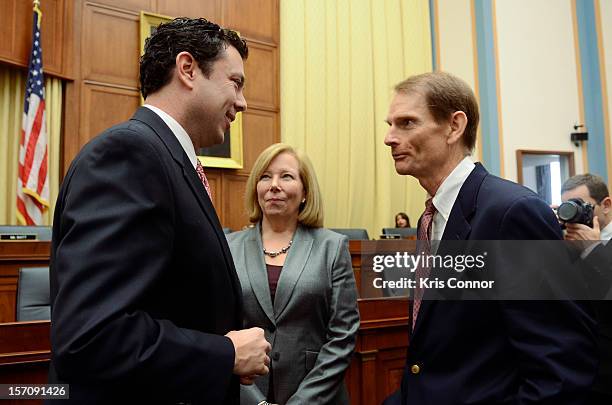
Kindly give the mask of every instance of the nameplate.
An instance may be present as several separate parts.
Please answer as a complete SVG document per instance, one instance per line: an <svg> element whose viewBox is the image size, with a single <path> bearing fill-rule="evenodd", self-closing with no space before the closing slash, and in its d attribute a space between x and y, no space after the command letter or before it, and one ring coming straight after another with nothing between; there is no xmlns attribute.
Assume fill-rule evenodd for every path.
<svg viewBox="0 0 612 405"><path fill-rule="evenodd" d="M399 234L381 234L380 237L380 239L401 239L401 235Z"/></svg>
<svg viewBox="0 0 612 405"><path fill-rule="evenodd" d="M17 241L32 240L36 240L38 235L34 234L0 234L0 240Z"/></svg>

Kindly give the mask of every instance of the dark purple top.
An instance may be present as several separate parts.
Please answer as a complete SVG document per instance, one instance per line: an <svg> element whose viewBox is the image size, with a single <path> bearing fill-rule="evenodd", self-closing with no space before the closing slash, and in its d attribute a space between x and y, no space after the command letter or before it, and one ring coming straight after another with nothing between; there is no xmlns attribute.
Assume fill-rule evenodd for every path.
<svg viewBox="0 0 612 405"><path fill-rule="evenodd" d="M275 295L279 278L282 270L282 266L266 264L270 292L271 294L272 302L274 302Z"/></svg>

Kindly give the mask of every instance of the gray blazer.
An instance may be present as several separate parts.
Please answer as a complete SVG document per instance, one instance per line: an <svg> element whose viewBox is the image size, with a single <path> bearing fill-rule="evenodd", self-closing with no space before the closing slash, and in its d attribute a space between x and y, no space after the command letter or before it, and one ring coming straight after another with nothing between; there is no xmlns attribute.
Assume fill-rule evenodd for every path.
<svg viewBox="0 0 612 405"><path fill-rule="evenodd" d="M258 326L264 329L266 338L273 346L270 354L275 402L282 405L295 405L312 404L323 405L348 404L349 400L344 381L344 374L350 362L359 325L359 319L355 281L346 237L323 228L310 228L299 226L294 236L292 245L287 255L277 287L274 304L271 299L259 226L228 235L229 244L242 287L244 306L245 328ZM255 405L268 396L269 375L257 378L254 385L241 387L241 405Z"/></svg>

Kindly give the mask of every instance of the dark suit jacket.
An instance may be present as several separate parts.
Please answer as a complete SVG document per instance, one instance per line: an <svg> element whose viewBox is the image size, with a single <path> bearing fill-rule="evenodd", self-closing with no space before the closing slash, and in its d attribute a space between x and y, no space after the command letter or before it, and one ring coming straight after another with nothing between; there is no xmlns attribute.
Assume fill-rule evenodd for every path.
<svg viewBox="0 0 612 405"><path fill-rule="evenodd" d="M598 325L598 330L599 334L598 339L600 362L599 369L593 387L593 391L607 395L612 398L612 241L608 241L606 245L599 245L588 254L581 264L584 276L587 282L594 299L593 304Z"/></svg>
<svg viewBox="0 0 612 405"><path fill-rule="evenodd" d="M239 393L238 377L233 376L234 348L229 338L220 335L241 327L242 307L239 283L228 246L212 204L184 150L165 123L151 110L141 107L129 121L109 129L86 145L73 161L61 187L55 211L51 259L52 347L51 382L70 383L70 395L75 401L90 404L133 400L141 404L150 399L169 402L184 401L212 404L237 404Z"/></svg>
<svg viewBox="0 0 612 405"><path fill-rule="evenodd" d="M588 312L576 302L562 301L437 301L425 299L422 303L415 328L412 332L401 389L401 399L396 397L395 403L448 405L453 404L580 404L592 382L596 367L594 333L594 323ZM442 240L504 240L561 239L561 231L553 212L539 197L526 188L491 175L480 164L475 168L462 186L450 214ZM413 373L415 363L420 367L419 373Z"/></svg>

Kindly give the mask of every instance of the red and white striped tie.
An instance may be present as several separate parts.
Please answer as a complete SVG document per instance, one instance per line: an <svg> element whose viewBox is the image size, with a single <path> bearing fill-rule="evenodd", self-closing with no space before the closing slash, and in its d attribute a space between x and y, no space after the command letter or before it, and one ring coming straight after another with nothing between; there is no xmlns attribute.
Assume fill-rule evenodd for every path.
<svg viewBox="0 0 612 405"><path fill-rule="evenodd" d="M433 218L436 212L436 210L431 197L425 203L426 208L421 218L417 235L418 240L423 242L417 245L424 247L423 252L427 257L431 252L431 241L430 243ZM428 266L419 265L416 270L415 273L416 286L414 294L413 306L412 329L414 329L424 293L424 289L420 288L419 284L421 279L428 277L430 270Z"/></svg>
<svg viewBox="0 0 612 405"><path fill-rule="evenodd" d="M202 183L206 190L211 201L212 203L212 195L208 181L204 172L204 169L198 158L196 166L196 171Z"/></svg>

